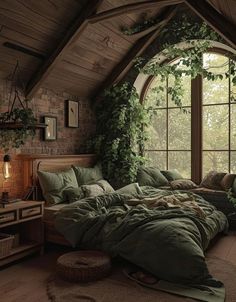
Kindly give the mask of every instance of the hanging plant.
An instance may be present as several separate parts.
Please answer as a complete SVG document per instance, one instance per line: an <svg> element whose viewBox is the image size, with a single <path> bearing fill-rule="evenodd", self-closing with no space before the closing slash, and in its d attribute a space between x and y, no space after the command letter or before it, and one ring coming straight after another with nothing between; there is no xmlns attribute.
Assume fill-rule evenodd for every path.
<svg viewBox="0 0 236 302"><path fill-rule="evenodd" d="M33 113L32 109L28 108L16 108L9 112L1 113L0 116L0 146L6 153L12 148L18 148L23 145L28 138L35 136L35 130L36 120Z"/></svg>
<svg viewBox="0 0 236 302"><path fill-rule="evenodd" d="M102 164L104 176L115 186L120 186L135 181L138 167L144 163L144 158L140 154L140 150L139 146L143 146L147 138L144 128L149 123L149 113L139 101L139 98L135 88L130 83L125 83L121 85L115 85L104 92L103 100L97 110L97 129L95 138L91 141L96 153L98 154Z"/></svg>

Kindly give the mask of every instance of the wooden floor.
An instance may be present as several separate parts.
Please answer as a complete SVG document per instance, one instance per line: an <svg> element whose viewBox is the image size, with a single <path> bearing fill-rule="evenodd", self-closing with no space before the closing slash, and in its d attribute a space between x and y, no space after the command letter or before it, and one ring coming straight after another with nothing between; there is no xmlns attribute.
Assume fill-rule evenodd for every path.
<svg viewBox="0 0 236 302"><path fill-rule="evenodd" d="M5 302L48 302L46 291L46 280L54 272L57 257L68 250L62 249L56 250L51 247L45 254L44 256L36 256L22 260L16 264L14 264L5 268L0 270L0 301ZM207 252L207 256L214 256L229 261L236 266L236 231L226 236L222 236L216 240L211 248Z"/></svg>

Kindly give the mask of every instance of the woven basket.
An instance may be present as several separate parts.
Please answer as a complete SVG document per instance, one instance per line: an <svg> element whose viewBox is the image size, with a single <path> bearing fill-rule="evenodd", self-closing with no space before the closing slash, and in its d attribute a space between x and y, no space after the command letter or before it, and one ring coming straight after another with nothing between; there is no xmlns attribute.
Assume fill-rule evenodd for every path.
<svg viewBox="0 0 236 302"><path fill-rule="evenodd" d="M6 234L0 233L0 258L2 258L8 256L10 254L14 239L14 236Z"/></svg>
<svg viewBox="0 0 236 302"><path fill-rule="evenodd" d="M109 256L103 252L99 251L80 251L76 252L73 252L65 254L58 258L57 263L57 272L60 277L68 281L81 282L85 282L98 280L106 276L110 273L111 269L111 264Z"/></svg>

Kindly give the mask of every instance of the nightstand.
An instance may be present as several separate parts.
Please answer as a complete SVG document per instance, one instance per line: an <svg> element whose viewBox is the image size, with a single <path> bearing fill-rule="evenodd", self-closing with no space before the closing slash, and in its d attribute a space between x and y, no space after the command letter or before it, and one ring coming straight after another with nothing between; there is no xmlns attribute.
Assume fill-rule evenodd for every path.
<svg viewBox="0 0 236 302"><path fill-rule="evenodd" d="M15 239L13 245L9 254L4 256L0 258L0 266L7 264L31 254L39 251L43 255L44 245L44 237L43 220L44 202L40 201L20 201L15 203L7 205L5 208L0 208L0 233L7 234L11 234L15 236Z"/></svg>

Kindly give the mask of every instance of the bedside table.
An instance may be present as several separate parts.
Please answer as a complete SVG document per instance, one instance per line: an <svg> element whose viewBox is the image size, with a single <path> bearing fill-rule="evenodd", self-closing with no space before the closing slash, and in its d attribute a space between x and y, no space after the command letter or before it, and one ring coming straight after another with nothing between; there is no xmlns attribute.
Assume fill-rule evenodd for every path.
<svg viewBox="0 0 236 302"><path fill-rule="evenodd" d="M11 234L15 235L15 240L12 248L9 255L4 256L0 258L0 266L7 264L26 256L32 254L36 252L40 252L40 254L43 254L44 248L44 237L43 220L44 202L40 201L20 201L15 203L7 205L5 208L0 208L0 233Z"/></svg>

